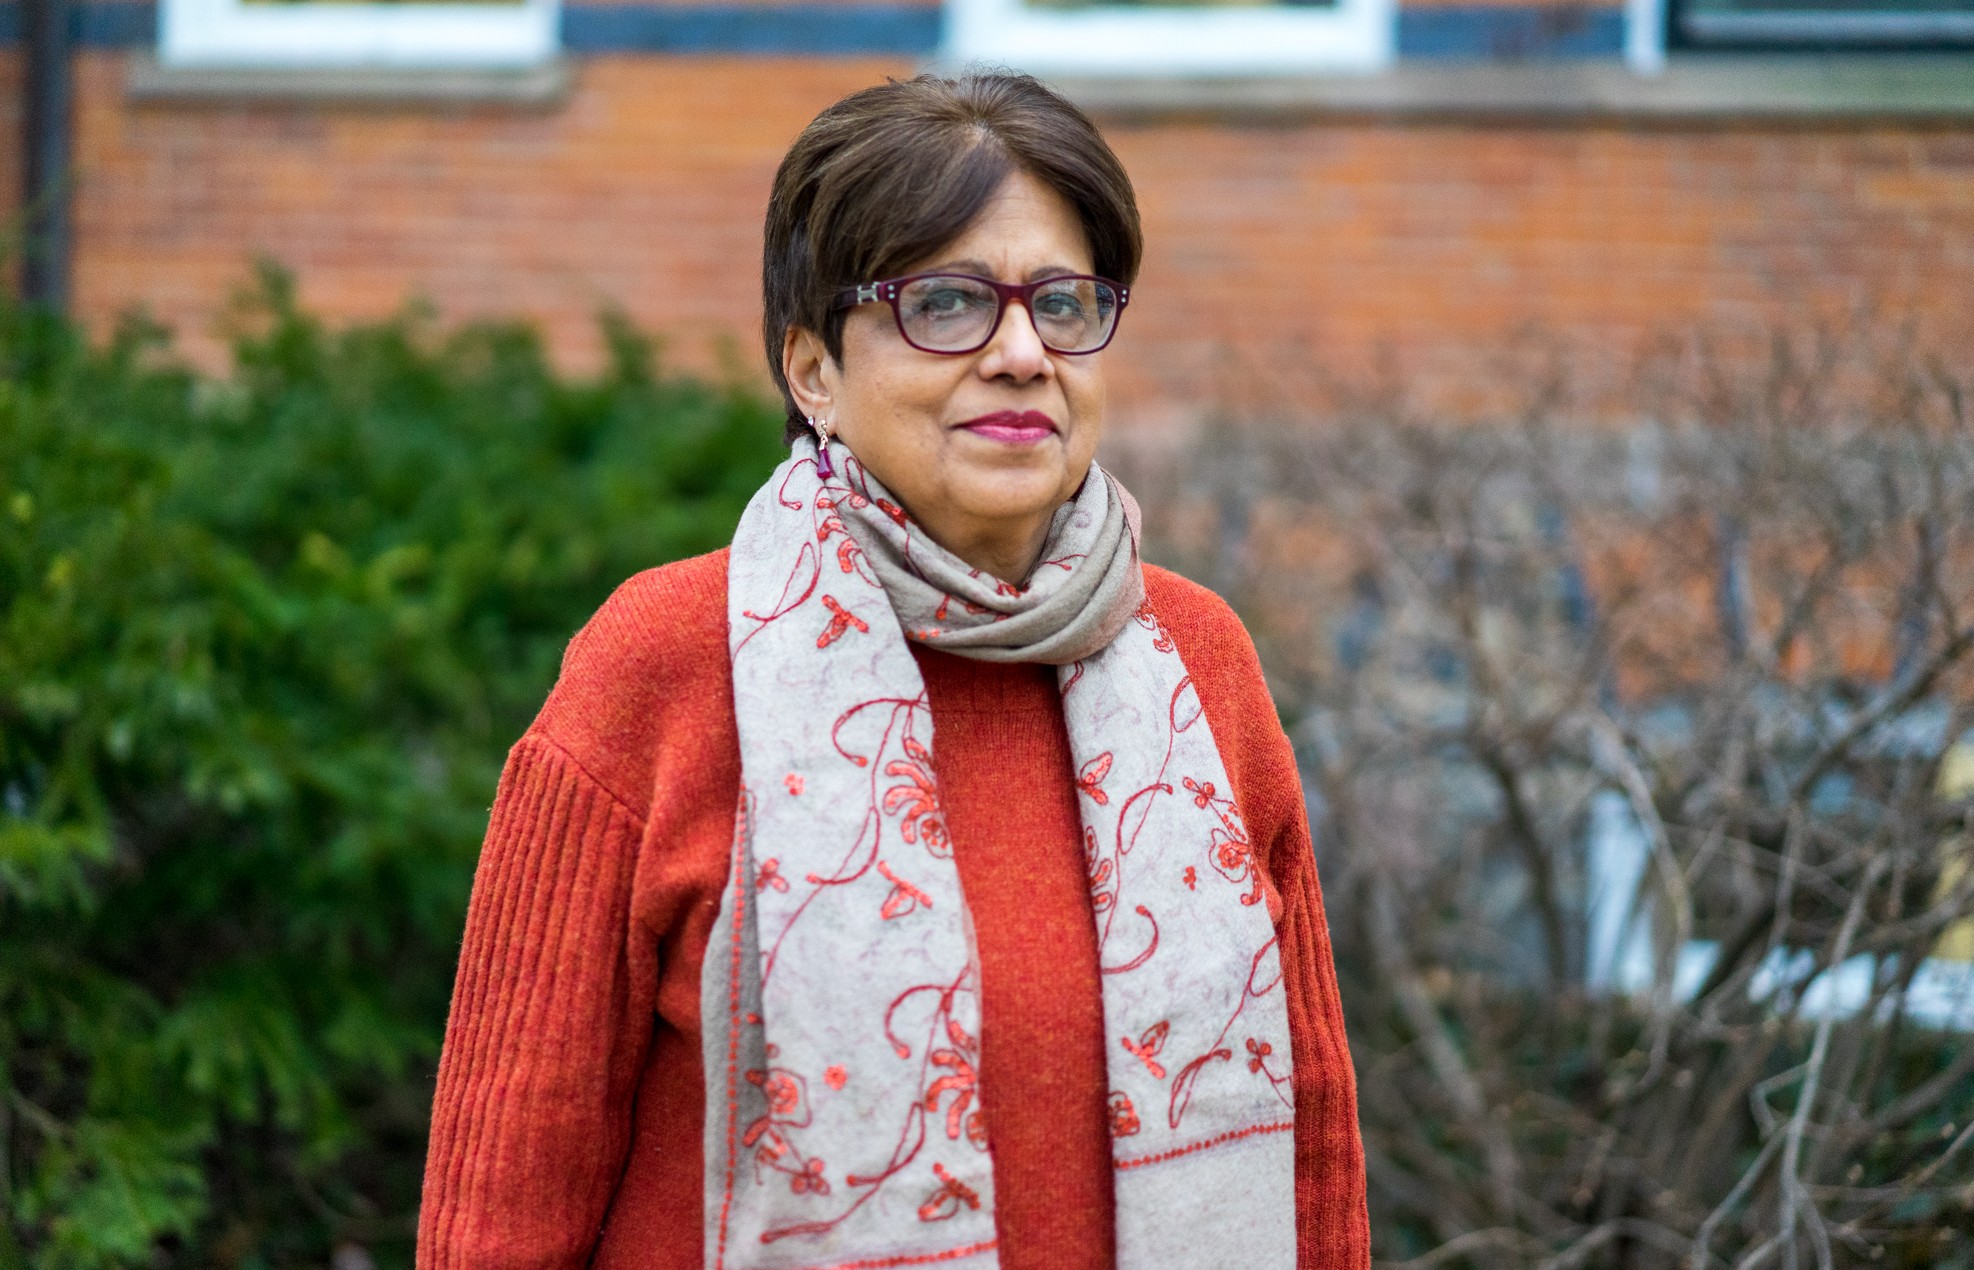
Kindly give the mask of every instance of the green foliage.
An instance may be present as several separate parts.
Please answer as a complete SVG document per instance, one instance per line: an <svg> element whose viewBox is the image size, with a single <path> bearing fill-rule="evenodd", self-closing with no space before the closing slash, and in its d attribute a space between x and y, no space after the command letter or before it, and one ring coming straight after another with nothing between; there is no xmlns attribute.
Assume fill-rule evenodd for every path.
<svg viewBox="0 0 1974 1270"><path fill-rule="evenodd" d="M606 320L610 364L592 380L558 376L529 330L489 324L444 335L421 315L335 332L298 309L290 281L268 268L235 310L232 375L205 378L174 364L160 334L133 322L100 347L45 314L0 311L0 1189L0 1266L322 1264L337 1241L359 1240L386 1262L407 1256L420 1177L428 1100L474 860L503 755L546 693L568 637L615 583L642 568L718 546L779 454L776 411L750 393L652 372L648 347L622 321Z"/></svg>

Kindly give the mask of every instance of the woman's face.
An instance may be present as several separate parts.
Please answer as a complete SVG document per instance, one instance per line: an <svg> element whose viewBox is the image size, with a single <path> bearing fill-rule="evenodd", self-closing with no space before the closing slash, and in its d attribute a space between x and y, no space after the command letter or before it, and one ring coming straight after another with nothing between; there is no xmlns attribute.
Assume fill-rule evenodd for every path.
<svg viewBox="0 0 1974 1270"><path fill-rule="evenodd" d="M1079 489L1098 444L1105 402L1100 354L1063 356L1044 347L1025 308L1010 302L991 341L977 352L958 356L920 351L901 338L889 305L873 301L851 310L844 326L842 363L828 357L818 336L794 329L787 338L783 367L800 409L820 417L935 540L966 561L1007 581L1022 583L1040 552L1052 513ZM971 225L945 248L904 272L951 271L1013 282L1094 271L1091 252L1075 210L1060 194L1023 171L1008 178Z"/></svg>

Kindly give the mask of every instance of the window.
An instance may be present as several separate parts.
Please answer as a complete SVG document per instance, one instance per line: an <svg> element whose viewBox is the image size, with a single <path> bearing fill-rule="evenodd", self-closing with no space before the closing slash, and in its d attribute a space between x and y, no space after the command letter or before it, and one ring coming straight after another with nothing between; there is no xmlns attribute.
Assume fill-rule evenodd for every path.
<svg viewBox="0 0 1974 1270"><path fill-rule="evenodd" d="M1675 46L1728 48L1735 47L1800 48L1866 47L1899 48L1974 44L1974 0L1679 0L1674 11L1673 33Z"/></svg>
<svg viewBox="0 0 1974 1270"><path fill-rule="evenodd" d="M1158 74L1233 75L1379 69L1391 61L1395 0L1325 0L1279 3L1268 0L1222 0L1188 4L1146 0L1089 4L1086 0L947 0L947 57L1004 64L1041 74Z"/></svg>
<svg viewBox="0 0 1974 1270"><path fill-rule="evenodd" d="M457 3L313 0L162 0L159 23L159 60L166 67L309 67L493 68L530 66L550 60L557 48L558 0L463 0Z"/></svg>

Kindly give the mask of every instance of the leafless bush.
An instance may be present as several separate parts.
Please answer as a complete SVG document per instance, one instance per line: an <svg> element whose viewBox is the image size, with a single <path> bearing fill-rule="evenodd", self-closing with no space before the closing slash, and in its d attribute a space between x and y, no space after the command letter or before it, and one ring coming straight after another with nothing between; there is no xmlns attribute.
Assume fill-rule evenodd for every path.
<svg viewBox="0 0 1974 1270"><path fill-rule="evenodd" d="M1174 452L1116 456L1147 508L1150 554L1217 585L1249 620L1303 759L1358 1072L1379 1256L1410 1266L1974 1266L1974 868L1974 674L1974 379L1909 352L1808 338L1728 355L1697 340L1653 360L1635 382L1655 422L1620 429L1571 427L1560 379L1542 378L1523 417L1495 426L1440 427L1408 416L1390 392L1332 396L1320 425L1223 420Z"/></svg>

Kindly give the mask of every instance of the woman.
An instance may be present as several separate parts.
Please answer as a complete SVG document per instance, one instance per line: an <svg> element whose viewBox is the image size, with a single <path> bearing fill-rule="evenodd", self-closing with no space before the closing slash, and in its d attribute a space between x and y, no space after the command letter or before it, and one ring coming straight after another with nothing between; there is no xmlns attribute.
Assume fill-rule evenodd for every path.
<svg viewBox="0 0 1974 1270"><path fill-rule="evenodd" d="M573 642L550 701L509 758L477 877L437 1090L419 1256L429 1266L885 1267L940 1263L1017 1268L1363 1266L1369 1249L1353 1085L1297 774L1244 629L1217 597L1138 560L1136 505L1092 460L1105 412L1102 360L1140 261L1139 225L1128 178L1087 118L1031 78L989 75L889 83L838 102L798 138L777 174L765 229L765 332L793 452L747 508L730 550L654 570L625 583Z"/></svg>

